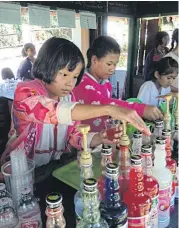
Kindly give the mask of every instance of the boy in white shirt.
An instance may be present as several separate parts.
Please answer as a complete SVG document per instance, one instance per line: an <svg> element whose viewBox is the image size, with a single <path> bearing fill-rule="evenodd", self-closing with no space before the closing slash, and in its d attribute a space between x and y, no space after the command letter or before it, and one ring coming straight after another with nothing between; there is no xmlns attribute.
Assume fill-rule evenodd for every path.
<svg viewBox="0 0 179 228"><path fill-rule="evenodd" d="M153 80L145 82L140 88L137 98L141 100L144 103L149 105L153 105L159 107L162 100L163 99L156 98L161 95L165 95L171 92L171 88L170 87L175 79L176 79L178 72L178 65L177 61L170 57L167 57L160 60L160 61L156 63L156 68L154 72L154 76Z"/></svg>

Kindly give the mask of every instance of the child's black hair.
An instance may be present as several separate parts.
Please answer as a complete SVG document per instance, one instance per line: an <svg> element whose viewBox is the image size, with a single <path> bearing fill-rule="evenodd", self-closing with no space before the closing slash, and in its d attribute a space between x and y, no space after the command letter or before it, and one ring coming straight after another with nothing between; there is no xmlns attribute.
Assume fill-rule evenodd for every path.
<svg viewBox="0 0 179 228"><path fill-rule="evenodd" d="M178 28L174 30L172 36L172 40L171 47L170 51L172 51L174 48L175 41L177 46L178 46Z"/></svg>
<svg viewBox="0 0 179 228"><path fill-rule="evenodd" d="M1 75L3 80L8 79L15 79L14 75L11 69L9 68L3 68L1 72Z"/></svg>
<svg viewBox="0 0 179 228"><path fill-rule="evenodd" d="M164 57L166 58L162 58L160 61L156 62L156 65L154 73L156 71L158 72L160 76L165 76L173 73L177 71L178 73L178 64L176 60L170 57ZM154 80L156 80L155 75L153 79Z"/></svg>
<svg viewBox="0 0 179 228"><path fill-rule="evenodd" d="M111 37L107 36L99 36L99 37L95 39L92 45L93 46L89 48L87 52L87 59L88 61L87 68L90 68L91 64L91 59L94 54L98 59L105 57L108 54L120 54L121 50L120 46L119 45L116 41L116 40Z"/></svg>
<svg viewBox="0 0 179 228"><path fill-rule="evenodd" d="M27 53L26 53L29 48L34 48L35 50L35 46L31 43L26 43L23 48L21 52L23 57L27 57Z"/></svg>
<svg viewBox="0 0 179 228"><path fill-rule="evenodd" d="M55 80L56 74L58 71L66 67L67 67L69 71L73 71L80 62L83 66L79 76L78 75L76 86L79 84L82 78L84 71L85 66L85 62L82 54L78 47L75 44L68 40L61 38L59 38L53 37L49 39L44 43L39 51L37 58L35 61L32 72L33 72L34 77L39 79L43 81L48 84Z"/></svg>
<svg viewBox="0 0 179 228"><path fill-rule="evenodd" d="M156 48L160 45L164 44L163 43L162 39L166 36L170 37L169 36L169 34L167 32L163 31L159 32L157 32L156 36L156 40L155 44Z"/></svg>

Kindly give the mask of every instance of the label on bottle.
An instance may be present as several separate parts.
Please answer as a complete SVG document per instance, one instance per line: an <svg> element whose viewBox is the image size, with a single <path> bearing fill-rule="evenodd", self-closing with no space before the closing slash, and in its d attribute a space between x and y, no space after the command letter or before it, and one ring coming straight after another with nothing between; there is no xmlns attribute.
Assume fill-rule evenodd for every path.
<svg viewBox="0 0 179 228"><path fill-rule="evenodd" d="M153 197L152 200L151 213L150 211L151 221L151 228L156 228L158 225L158 197L160 196L155 196L157 197Z"/></svg>
<svg viewBox="0 0 179 228"><path fill-rule="evenodd" d="M134 228L132 227L141 228L146 228L150 227L150 217L148 214L147 216L137 217L128 217L128 228Z"/></svg>
<svg viewBox="0 0 179 228"><path fill-rule="evenodd" d="M167 222L170 218L170 194L171 196L170 192L171 188L169 185L169 187L165 189L159 190L159 199L158 216L158 221L164 223L162 222Z"/></svg>

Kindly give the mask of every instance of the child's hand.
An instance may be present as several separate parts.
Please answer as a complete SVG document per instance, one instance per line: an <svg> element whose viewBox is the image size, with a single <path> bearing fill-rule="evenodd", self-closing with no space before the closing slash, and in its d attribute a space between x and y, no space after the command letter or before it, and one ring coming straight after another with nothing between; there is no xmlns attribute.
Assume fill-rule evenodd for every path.
<svg viewBox="0 0 179 228"><path fill-rule="evenodd" d="M159 119L163 120L161 119L163 119L163 115L161 111L156 107L151 105L146 105L145 109L144 110L143 118L148 120L153 121Z"/></svg>
<svg viewBox="0 0 179 228"><path fill-rule="evenodd" d="M94 136L91 142L91 148L93 148L100 145L101 144L118 144L119 142L119 138L121 137L122 133L122 126L119 126L119 132L114 135L114 137L113 141L111 141L107 138L107 134L105 130L103 130L99 133L94 135Z"/></svg>
<svg viewBox="0 0 179 228"><path fill-rule="evenodd" d="M115 132L114 139L112 141L107 138L107 134L105 130L103 130L98 134L100 134L100 138L101 138L103 144L118 144L119 142L119 140L122 134L123 130L122 126L119 126L119 130L116 134Z"/></svg>

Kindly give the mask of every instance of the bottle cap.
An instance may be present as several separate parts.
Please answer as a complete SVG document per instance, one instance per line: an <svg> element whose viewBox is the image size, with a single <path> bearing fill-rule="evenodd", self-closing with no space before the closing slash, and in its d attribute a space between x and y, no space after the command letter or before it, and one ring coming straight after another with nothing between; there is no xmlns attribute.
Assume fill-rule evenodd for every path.
<svg viewBox="0 0 179 228"><path fill-rule="evenodd" d="M106 166L106 173L111 175L116 174L120 173L119 172L119 168L117 164L115 163L108 163Z"/></svg>
<svg viewBox="0 0 179 228"><path fill-rule="evenodd" d="M152 153L152 146L150 145L142 145L141 151L143 155L151 155Z"/></svg>
<svg viewBox="0 0 179 228"><path fill-rule="evenodd" d="M0 183L0 191L2 191L6 189L6 187L4 183Z"/></svg>
<svg viewBox="0 0 179 228"><path fill-rule="evenodd" d="M157 137L156 140L156 144L164 145L166 141L165 139L161 137Z"/></svg>
<svg viewBox="0 0 179 228"><path fill-rule="evenodd" d="M167 129L163 129L162 132L162 136L165 136L163 137L167 136L171 136L171 130Z"/></svg>
<svg viewBox="0 0 179 228"><path fill-rule="evenodd" d="M46 196L46 201L47 205L51 208L55 208L59 207L62 202L62 196L61 194L56 192L53 192L49 194Z"/></svg>
<svg viewBox="0 0 179 228"><path fill-rule="evenodd" d="M135 155L131 156L131 165L134 166L141 166L142 164L142 159L140 155Z"/></svg>
<svg viewBox="0 0 179 228"><path fill-rule="evenodd" d="M155 120L155 127L158 128L163 127L164 123L163 120Z"/></svg>
<svg viewBox="0 0 179 228"><path fill-rule="evenodd" d="M83 182L83 185L84 191L89 193L93 193L97 191L97 181L93 178L87 178L89 179L85 179Z"/></svg>
<svg viewBox="0 0 179 228"><path fill-rule="evenodd" d="M134 132L133 137L136 138L142 138L142 133L141 132L137 130L137 131Z"/></svg>
<svg viewBox="0 0 179 228"><path fill-rule="evenodd" d="M104 155L111 155L112 153L112 147L109 145L104 144L102 147L102 151L101 154Z"/></svg>

